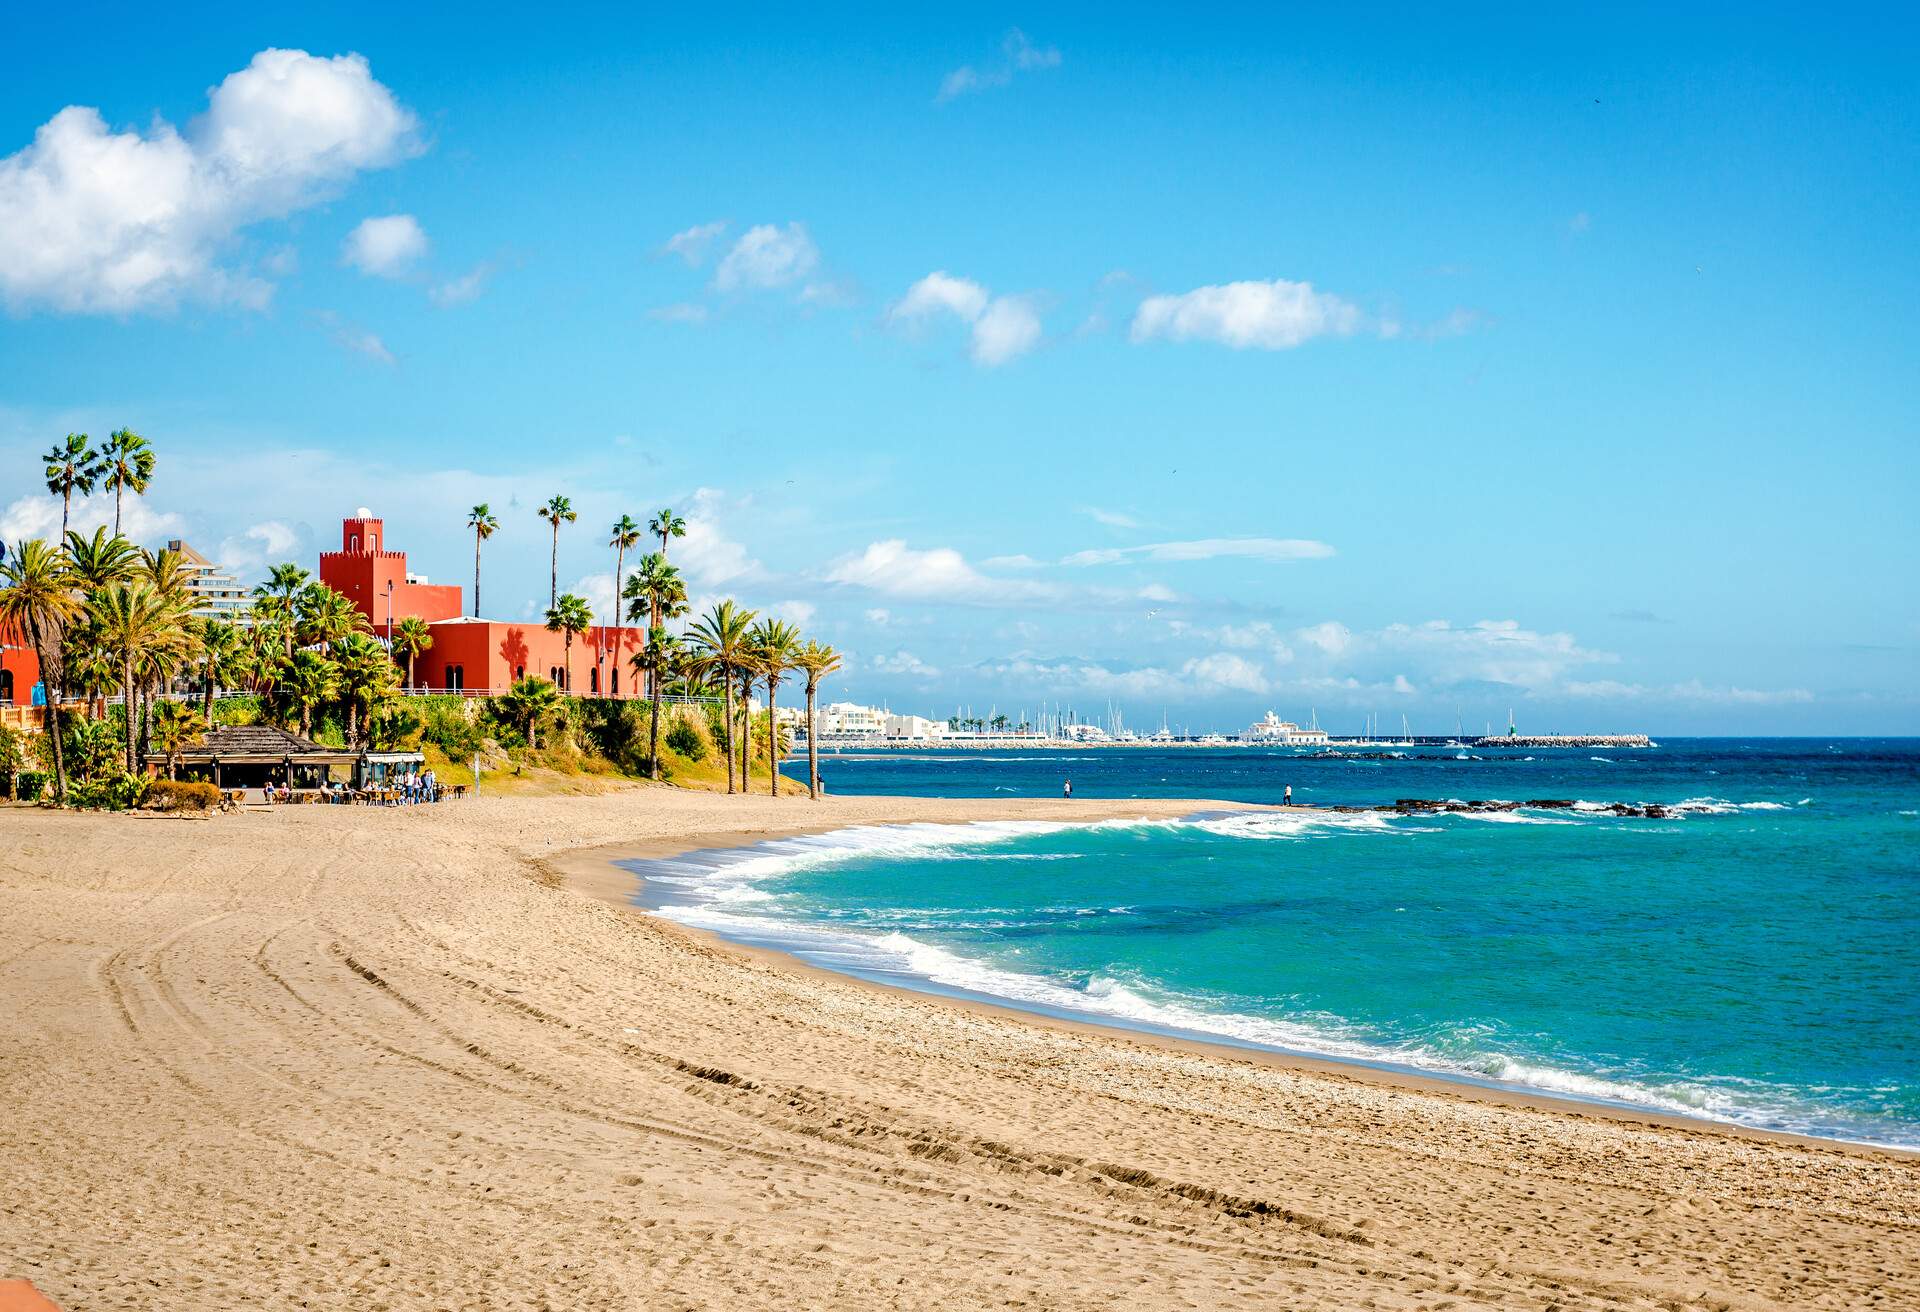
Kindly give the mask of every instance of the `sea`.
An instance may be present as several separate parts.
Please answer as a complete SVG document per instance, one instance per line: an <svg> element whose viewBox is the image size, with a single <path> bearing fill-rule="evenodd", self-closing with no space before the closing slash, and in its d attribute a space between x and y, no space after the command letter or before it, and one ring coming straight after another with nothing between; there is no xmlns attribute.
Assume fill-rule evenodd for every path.
<svg viewBox="0 0 1920 1312"><path fill-rule="evenodd" d="M868 827L631 865L644 879L642 904L664 917L863 978L1108 1025L1435 1075L1452 1080L1837 1139L1920 1150L1920 739L1673 739L1645 749L1380 748L1336 751L1249 747L882 751L822 757L831 792L959 797L1059 797L1070 778L1076 799L1199 798L1273 803L1290 784L1296 804L1365 807L1409 799L1573 801L1574 806L1458 814L1198 812L1184 819ZM1612 803L1666 806L1665 819L1613 814Z"/></svg>

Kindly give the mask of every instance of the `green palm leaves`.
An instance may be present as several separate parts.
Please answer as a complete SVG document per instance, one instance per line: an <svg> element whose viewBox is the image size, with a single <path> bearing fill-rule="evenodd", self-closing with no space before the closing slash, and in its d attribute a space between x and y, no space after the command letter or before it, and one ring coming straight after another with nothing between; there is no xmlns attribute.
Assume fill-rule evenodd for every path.
<svg viewBox="0 0 1920 1312"><path fill-rule="evenodd" d="M546 613L545 622L548 630L563 633L565 657L565 687L571 692L571 648L575 637L592 627L591 609L585 598L570 593L558 598Z"/></svg>
<svg viewBox="0 0 1920 1312"><path fill-rule="evenodd" d="M69 529L71 500L76 492L83 496L91 494L104 472L104 462L101 454L92 448L89 436L83 433L69 433L64 440L55 444L44 456L46 486L50 492L61 496L63 508L60 540L65 542Z"/></svg>
<svg viewBox="0 0 1920 1312"><path fill-rule="evenodd" d="M119 428L110 434L102 452L103 480L114 488L115 498L114 534L117 538L121 532L123 493L130 488L136 495L143 495L154 473L156 461L155 455L147 439L127 428Z"/></svg>

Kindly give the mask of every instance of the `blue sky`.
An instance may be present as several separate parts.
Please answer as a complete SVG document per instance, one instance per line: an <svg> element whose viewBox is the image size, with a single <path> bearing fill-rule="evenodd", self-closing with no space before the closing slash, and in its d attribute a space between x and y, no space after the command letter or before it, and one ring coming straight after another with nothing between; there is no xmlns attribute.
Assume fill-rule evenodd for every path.
<svg viewBox="0 0 1920 1312"><path fill-rule="evenodd" d="M1517 716L1524 727L1751 732L1920 732L1917 487L1916 22L1891 9L1818 22L1778 11L1533 13L1253 12L1169 22L1163 10L977 10L943 15L543 11L540 21L338 6L321 15L254 5L175 18L136 8L77 21L15 12L0 35L0 533L16 538L47 523L33 456L66 431L137 427L162 454L138 527L150 539L179 534L248 573L334 545L341 516L368 505L434 580L471 583L464 508L487 499L507 526L487 547L487 611L515 619L544 605L548 552L534 506L561 491L583 512L562 537L562 583L605 592L608 524L671 503L696 524L677 551L702 598L728 594L791 615L850 654L838 692L919 712L1123 704L1133 722L1235 728L1265 709L1350 728L1367 712L1437 730Z"/></svg>

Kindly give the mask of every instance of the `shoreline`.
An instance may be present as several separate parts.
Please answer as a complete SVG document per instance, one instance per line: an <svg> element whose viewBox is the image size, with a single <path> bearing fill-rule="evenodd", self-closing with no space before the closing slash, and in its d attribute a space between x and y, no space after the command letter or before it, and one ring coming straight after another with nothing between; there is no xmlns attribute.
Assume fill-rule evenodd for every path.
<svg viewBox="0 0 1920 1312"><path fill-rule="evenodd" d="M953 987L894 984L814 963L781 948L741 941L720 932L679 922L642 905L645 877L622 863L669 860L703 852L748 849L787 839L820 836L857 826L825 824L777 829L735 829L578 849L553 864L563 867L566 887L714 949L765 966L872 990L884 996L923 998L978 1014L1105 1040L1129 1040L1225 1062L1250 1062L1273 1069L1479 1103L1573 1117L1911 1161L1920 1159L1920 1148L1780 1130L1543 1090L1460 1074L1421 1071L1382 1059L1345 1058L1258 1045L1204 1034L1174 1032L1093 1016L1079 1017ZM1249 810L1315 812L1312 806L1283 807L1195 800L1174 803L1191 807L1186 816ZM1092 802L1100 812L1077 824L1128 818L1134 813L1123 803ZM958 825L1019 817L986 815L975 821L938 822Z"/></svg>

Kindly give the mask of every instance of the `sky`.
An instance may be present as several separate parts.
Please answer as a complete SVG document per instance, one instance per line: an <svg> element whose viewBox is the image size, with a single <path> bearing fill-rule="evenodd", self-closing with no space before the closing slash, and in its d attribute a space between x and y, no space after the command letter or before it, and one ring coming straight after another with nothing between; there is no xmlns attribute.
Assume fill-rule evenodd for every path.
<svg viewBox="0 0 1920 1312"><path fill-rule="evenodd" d="M466 509L485 500L503 523L484 551L486 612L525 620L546 607L549 535L535 507L564 493L581 513L560 535L561 584L608 605L613 521L673 506L692 526L672 550L701 605L724 595L786 617L847 655L828 694L923 714L1123 710L1130 725L1236 730L1266 710L1332 728L1501 729L1678 733L1920 733L1920 266L1912 226L1920 191L1920 18L1892 7L1810 15L1774 9L1239 10L1170 20L1165 8L982 8L926 13L551 7L532 12L255 5L9 10L0 27L0 536L10 541L58 527L36 457L67 432L134 427L157 447L159 471L129 525L147 543L182 537L248 579L339 545L339 519L367 506L433 582L473 583Z"/></svg>

